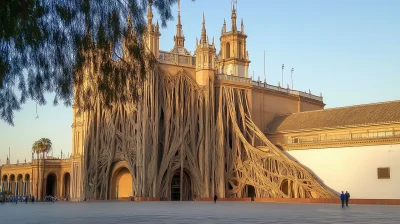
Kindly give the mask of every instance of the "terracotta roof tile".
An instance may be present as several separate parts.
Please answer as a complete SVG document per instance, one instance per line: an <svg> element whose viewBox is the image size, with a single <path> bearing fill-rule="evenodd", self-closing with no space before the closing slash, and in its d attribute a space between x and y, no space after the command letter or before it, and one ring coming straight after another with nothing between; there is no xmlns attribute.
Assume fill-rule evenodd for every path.
<svg viewBox="0 0 400 224"><path fill-rule="evenodd" d="M400 122L400 101L390 101L379 103L358 105L354 106L335 108L312 111L296 113L287 115L277 116L268 124L268 133L294 131L329 128L364 125L384 123L389 123Z"/></svg>

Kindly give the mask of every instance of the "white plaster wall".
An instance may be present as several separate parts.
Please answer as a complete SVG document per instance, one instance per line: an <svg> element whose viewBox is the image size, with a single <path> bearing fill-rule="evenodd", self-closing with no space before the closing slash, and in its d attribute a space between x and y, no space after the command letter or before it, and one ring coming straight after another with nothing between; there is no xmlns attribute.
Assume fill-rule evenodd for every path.
<svg viewBox="0 0 400 224"><path fill-rule="evenodd" d="M400 199L400 144L395 145L385 145L373 146L351 147L337 148L315 149L286 151L288 154L311 170L329 187L338 192L347 190L351 194L351 198L374 199ZM390 179L377 179L377 168L381 167L390 167Z"/></svg>

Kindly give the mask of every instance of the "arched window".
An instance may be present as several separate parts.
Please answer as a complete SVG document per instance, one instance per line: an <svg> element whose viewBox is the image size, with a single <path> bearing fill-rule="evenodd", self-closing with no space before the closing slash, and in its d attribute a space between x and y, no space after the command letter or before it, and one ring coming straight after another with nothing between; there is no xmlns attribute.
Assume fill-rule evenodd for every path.
<svg viewBox="0 0 400 224"><path fill-rule="evenodd" d="M239 59L242 59L243 57L242 51L243 53L242 48L242 43L243 42L239 41L239 47L238 45L239 50L238 54L239 52Z"/></svg>
<svg viewBox="0 0 400 224"><path fill-rule="evenodd" d="M230 42L226 43L226 59L229 59L230 57L230 43L228 43Z"/></svg>

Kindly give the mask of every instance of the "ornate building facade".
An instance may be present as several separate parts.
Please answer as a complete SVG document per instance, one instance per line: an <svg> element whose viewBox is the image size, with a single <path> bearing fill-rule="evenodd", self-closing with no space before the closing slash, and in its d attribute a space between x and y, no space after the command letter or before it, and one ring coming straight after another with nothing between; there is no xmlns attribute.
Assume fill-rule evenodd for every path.
<svg viewBox="0 0 400 224"><path fill-rule="evenodd" d="M153 24L153 14L150 1L147 16L146 46L158 61L157 68L151 71L145 84L140 102L134 105L117 105L110 110L102 109L100 98L95 102L97 110L78 114L78 108L73 107L72 142L72 156L66 160L46 160L45 173L41 169L43 161L35 160L31 163L10 165L3 165L1 171L2 188L10 190L15 194L38 194L39 189L48 194L59 196L69 195L71 199L80 200L84 198L121 199L132 197L147 197L165 200L190 200L193 196L209 198L216 194L221 198L259 197L292 198L335 198L338 192L349 186L348 190L359 191L360 185L373 183L375 187L381 187L379 180L338 185L340 175L329 173L335 167L343 167L342 161L349 166L360 158L354 158L350 147L359 147L361 151L373 146L368 155L378 154L381 145L390 146L394 156L399 159L400 127L399 102L393 102L325 110L322 96L273 85L249 77L248 71L250 60L246 45L247 36L243 19L238 30L236 10L232 6L230 28L224 20L221 31L219 51L217 51L213 38L208 38L204 13L200 33L200 40L196 40L196 49L193 56L186 48L179 6L173 48L169 51L159 50L160 29L158 23ZM346 148L345 153L331 163L321 159L320 149L326 150L332 159L337 148ZM393 163L379 159L376 169L391 167L389 174L400 169ZM391 197L364 191L357 196L361 198L379 197L384 198ZM389 191L396 183L384 183ZM380 169L381 175L387 175L387 170ZM352 160L342 159L352 154ZM41 186L40 180L44 177L45 185ZM349 181L354 177L346 174ZM374 163L361 163L366 166Z"/></svg>

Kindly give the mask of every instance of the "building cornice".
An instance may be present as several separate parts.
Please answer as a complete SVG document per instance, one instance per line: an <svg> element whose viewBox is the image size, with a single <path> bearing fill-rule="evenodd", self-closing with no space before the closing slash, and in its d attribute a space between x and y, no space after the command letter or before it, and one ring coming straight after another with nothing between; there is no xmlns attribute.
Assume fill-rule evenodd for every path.
<svg viewBox="0 0 400 224"><path fill-rule="evenodd" d="M345 126L325 127L308 129L292 130L275 132L271 133L272 132L266 132L264 133L269 135L288 134L295 134L308 132L306 133L309 134L309 132L318 132L340 130L354 128L366 128L383 126L396 125L400 125L400 122L389 122L391 123L385 122L381 122L383 123L372 123L368 124L350 125Z"/></svg>
<svg viewBox="0 0 400 224"><path fill-rule="evenodd" d="M368 139L337 141L326 141L314 143L309 143L287 144L283 144L279 145L282 149L287 151L296 150L318 149L325 148L334 148L351 147L368 146L379 145L383 145L400 144L400 138L398 137L391 137L389 138L380 138Z"/></svg>

